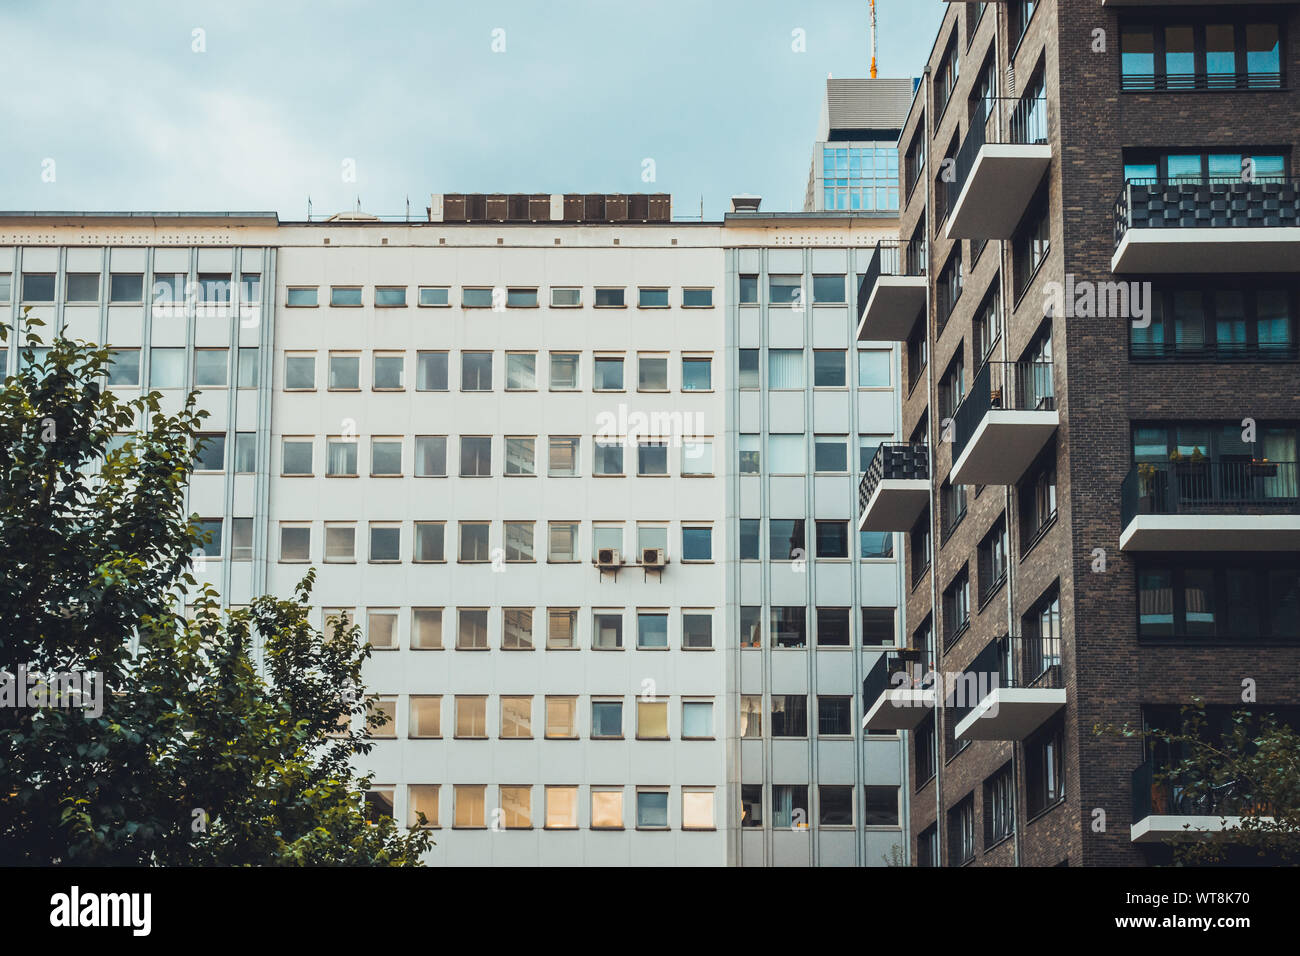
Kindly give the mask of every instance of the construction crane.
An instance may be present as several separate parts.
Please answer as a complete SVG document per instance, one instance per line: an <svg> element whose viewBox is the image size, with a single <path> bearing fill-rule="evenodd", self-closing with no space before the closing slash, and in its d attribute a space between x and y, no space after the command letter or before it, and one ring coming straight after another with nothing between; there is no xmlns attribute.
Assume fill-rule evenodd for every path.
<svg viewBox="0 0 1300 956"><path fill-rule="evenodd" d="M876 15L876 0L869 0L870 12L870 29L871 51L870 77L874 79L877 77L877 62L876 58L877 50L876 28L877 24Z"/></svg>

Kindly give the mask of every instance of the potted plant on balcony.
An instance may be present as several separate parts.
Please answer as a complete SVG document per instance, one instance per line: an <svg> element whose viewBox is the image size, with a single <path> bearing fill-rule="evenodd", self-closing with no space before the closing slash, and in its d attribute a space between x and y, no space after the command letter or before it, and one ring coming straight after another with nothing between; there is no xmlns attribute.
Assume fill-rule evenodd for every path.
<svg viewBox="0 0 1300 956"><path fill-rule="evenodd" d="M1254 477L1276 477L1278 473L1278 466L1276 462L1271 462L1266 458L1251 459L1248 468L1249 474Z"/></svg>
<svg viewBox="0 0 1300 956"><path fill-rule="evenodd" d="M1170 455L1170 459L1173 464L1173 469L1178 478L1179 493L1182 497L1192 499L1208 497L1208 461L1199 448L1194 448L1191 455L1185 455L1176 449Z"/></svg>
<svg viewBox="0 0 1300 956"><path fill-rule="evenodd" d="M1155 466L1148 462L1138 463L1139 488L1138 507L1140 514L1154 514L1155 494L1155 487L1158 472Z"/></svg>

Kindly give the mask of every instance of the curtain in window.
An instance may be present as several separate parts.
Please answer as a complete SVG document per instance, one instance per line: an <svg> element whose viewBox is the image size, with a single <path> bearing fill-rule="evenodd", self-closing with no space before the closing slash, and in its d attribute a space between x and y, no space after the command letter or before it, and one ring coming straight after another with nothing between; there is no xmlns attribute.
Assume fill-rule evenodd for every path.
<svg viewBox="0 0 1300 956"><path fill-rule="evenodd" d="M1297 498L1296 432L1292 429L1265 429L1262 438L1263 457L1273 463L1280 463L1276 476L1265 477L1263 493L1266 498Z"/></svg>
<svg viewBox="0 0 1300 956"><path fill-rule="evenodd" d="M773 788L773 828L789 828L793 822L793 788L786 786L778 786Z"/></svg>
<svg viewBox="0 0 1300 956"><path fill-rule="evenodd" d="M328 474L345 475L355 474L357 470L357 444L353 442L330 442L328 450Z"/></svg>
<svg viewBox="0 0 1300 956"><path fill-rule="evenodd" d="M769 374L768 385L770 389L800 389L804 387L803 361L803 351L796 349L769 349Z"/></svg>

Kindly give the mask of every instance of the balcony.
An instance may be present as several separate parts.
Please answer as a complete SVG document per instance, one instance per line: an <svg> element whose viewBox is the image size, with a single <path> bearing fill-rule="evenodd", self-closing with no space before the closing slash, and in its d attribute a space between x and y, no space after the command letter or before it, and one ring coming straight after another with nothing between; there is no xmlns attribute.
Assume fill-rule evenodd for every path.
<svg viewBox="0 0 1300 956"><path fill-rule="evenodd" d="M1257 816L1263 821L1272 821L1267 808L1252 803L1235 782L1210 787L1203 793L1192 794L1176 781L1176 775L1159 771L1151 759L1131 772L1133 816L1130 832L1133 843L1159 843L1174 838L1205 840L1215 833L1240 829L1243 816L1250 815Z"/></svg>
<svg viewBox="0 0 1300 956"><path fill-rule="evenodd" d="M879 446L859 485L860 531L909 531L929 503L929 450L926 444L887 443Z"/></svg>
<svg viewBox="0 0 1300 956"><path fill-rule="evenodd" d="M889 241L878 242L858 291L857 302L859 321L856 337L858 341L905 341L926 305L927 284L926 271L927 252L924 240L912 240L907 242Z"/></svg>
<svg viewBox="0 0 1300 956"><path fill-rule="evenodd" d="M934 707L936 697L933 686L922 688L926 676L920 651L910 649L883 653L863 681L863 729L881 731L915 729Z"/></svg>
<svg viewBox="0 0 1300 956"><path fill-rule="evenodd" d="M988 362L978 372L969 391L953 416L952 483L1007 485L1018 481L1057 429L1059 422L1054 400L1053 367L1051 362L1027 361L1018 363Z"/></svg>
<svg viewBox="0 0 1300 956"><path fill-rule="evenodd" d="M947 184L947 222L945 232L946 238L1006 239L1011 237L1037 190L1040 182L1051 161L1046 98L1040 95L1021 99L993 98L980 101L971 118L968 132L955 157L955 178Z"/></svg>
<svg viewBox="0 0 1300 956"><path fill-rule="evenodd" d="M1296 462L1246 461L1218 461L1186 459L1178 462L1138 463L1132 467L1121 484L1121 549L1127 551L1300 551L1300 499L1298 495Z"/></svg>
<svg viewBox="0 0 1300 956"><path fill-rule="evenodd" d="M1115 207L1115 247L1110 268L1116 273L1248 273L1300 271L1300 191L1294 178L1270 176L1246 183L1237 178L1195 177L1173 181L1135 180L1126 183Z"/></svg>
<svg viewBox="0 0 1300 956"><path fill-rule="evenodd" d="M1003 636L989 643L947 691L946 705L952 708L956 740L986 740L1019 741L1025 739L1066 704L1066 692L1063 686L1059 638L1027 638Z"/></svg>

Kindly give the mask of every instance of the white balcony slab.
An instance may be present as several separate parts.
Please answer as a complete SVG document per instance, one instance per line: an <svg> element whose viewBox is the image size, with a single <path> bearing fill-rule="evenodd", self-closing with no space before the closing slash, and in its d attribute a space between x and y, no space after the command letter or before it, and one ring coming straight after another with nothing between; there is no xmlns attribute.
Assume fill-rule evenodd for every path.
<svg viewBox="0 0 1300 956"><path fill-rule="evenodd" d="M1016 484L1059 426L1058 411L990 409L983 417L952 468L952 484Z"/></svg>
<svg viewBox="0 0 1300 956"><path fill-rule="evenodd" d="M1181 838L1193 841L1210 839L1213 834L1241 828L1241 816L1179 815L1164 815L1152 814L1131 825L1131 843L1161 843L1172 838ZM1261 822L1272 822L1272 817L1262 817Z"/></svg>
<svg viewBox="0 0 1300 956"><path fill-rule="evenodd" d="M862 724L863 730L913 730L933 711L936 699L935 689L891 688L880 695L863 718Z"/></svg>
<svg viewBox="0 0 1300 956"><path fill-rule="evenodd" d="M919 315L925 309L928 284L926 276L903 276L881 275L877 280L868 299L858 325L856 337L857 341L905 341L915 325Z"/></svg>
<svg viewBox="0 0 1300 956"><path fill-rule="evenodd" d="M953 730L957 740L989 740L1018 741L1026 738L1066 704L1066 689L997 687L985 696Z"/></svg>
<svg viewBox="0 0 1300 956"><path fill-rule="evenodd" d="M885 478L878 483L859 519L859 531L909 531L929 503L930 482L926 479L893 479Z"/></svg>
<svg viewBox="0 0 1300 956"><path fill-rule="evenodd" d="M1038 189L1041 179L1051 160L1051 144L1018 145L1014 144L985 144L980 149L955 204L949 213L945 232L946 238L1003 239L1010 238Z"/></svg>
<svg viewBox="0 0 1300 956"><path fill-rule="evenodd" d="M1210 515L1180 514L1176 515L1137 515L1125 526L1120 539L1120 549L1126 551L1300 551L1300 515Z"/></svg>
<svg viewBox="0 0 1300 956"><path fill-rule="evenodd" d="M1300 271L1300 227L1135 227L1127 229L1112 257L1112 273L1283 273Z"/></svg>

